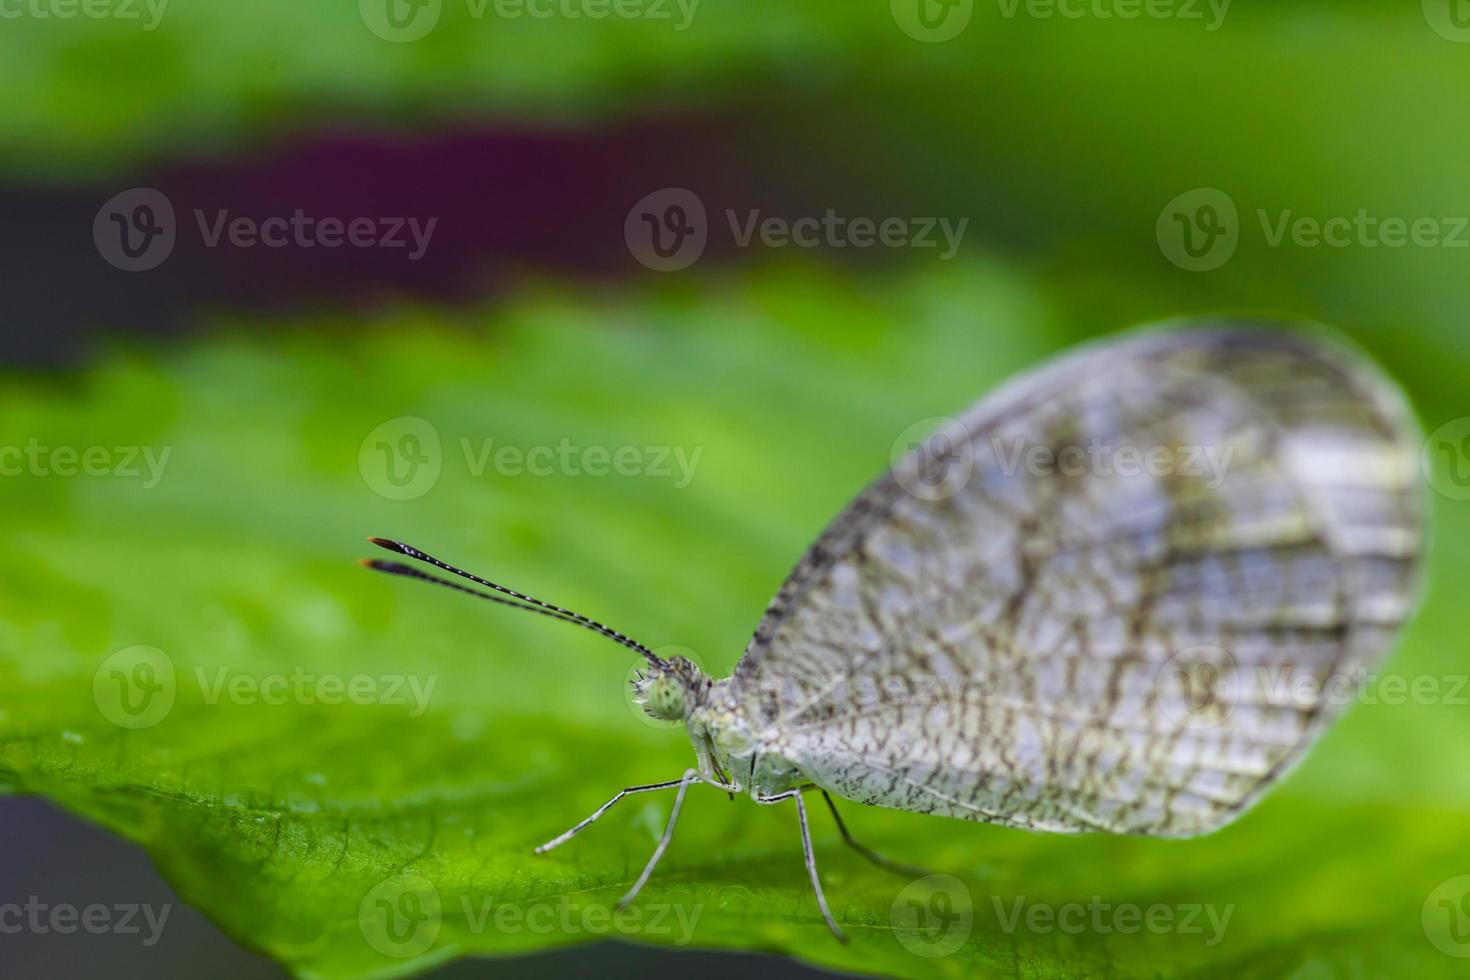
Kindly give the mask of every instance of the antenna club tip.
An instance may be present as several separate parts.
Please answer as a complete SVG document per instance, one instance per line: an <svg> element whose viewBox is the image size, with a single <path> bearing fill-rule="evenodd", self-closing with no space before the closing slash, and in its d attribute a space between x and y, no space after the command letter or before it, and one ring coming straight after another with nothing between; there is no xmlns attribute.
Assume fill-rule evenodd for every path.
<svg viewBox="0 0 1470 980"><path fill-rule="evenodd" d="M411 575L416 571L410 567L401 563L375 559L360 559L358 563L360 566L371 570L393 574L406 574Z"/></svg>
<svg viewBox="0 0 1470 980"><path fill-rule="evenodd" d="M387 538L375 536L369 536L368 541L373 544L390 551L402 554L408 553L405 548L400 542Z"/></svg>

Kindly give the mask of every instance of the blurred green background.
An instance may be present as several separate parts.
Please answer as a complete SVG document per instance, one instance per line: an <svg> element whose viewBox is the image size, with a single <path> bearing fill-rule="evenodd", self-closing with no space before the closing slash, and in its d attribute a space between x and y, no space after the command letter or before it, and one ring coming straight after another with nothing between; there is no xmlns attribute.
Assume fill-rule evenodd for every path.
<svg viewBox="0 0 1470 980"><path fill-rule="evenodd" d="M77 882L51 873L85 832L18 797L34 793L144 847L170 887L238 943L302 975L403 975L466 956L528 953L604 940L778 954L826 969L911 976L1457 976L1470 955L1470 689L1458 600L1467 582L1470 340L1470 208L1463 95L1470 83L1470 12L1460 3L916 2L696 4L569 1L531 8L506 3L159 5L32 0L4 8L0 53L13 85L0 106L0 282L7 305L0 398L0 607L0 772L14 853L0 869L0 893L84 907L102 892L136 904L154 888L102 844ZM393 535L728 672L789 565L917 421L957 411L1006 377L1075 342L1159 318L1221 311L1282 313L1335 325L1401 380L1429 439L1434 551L1425 606L1365 699L1261 806L1221 834L1191 842L1050 837L848 806L852 830L884 851L959 879L963 928L915 938L896 911L917 888L846 853L826 813L813 813L826 889L853 945L833 944L811 903L791 814L695 792L675 843L638 905L671 910L667 926L590 926L582 911L617 899L652 847L671 800L635 796L574 843L540 860L527 853L625 785L677 776L691 755L684 734L649 726L626 702L627 657L595 637L361 572L365 534ZM276 968L210 944L183 911L157 945L28 929L0 941L23 976L53 968L263 974ZM423 248L209 240L220 216L254 226L301 212L312 219L431 228ZM750 221L828 215L961 229L956 248L854 243L849 229L810 248L740 235ZM1016 904L1230 909L1226 929L1006 926ZM783 962L622 953L603 945L537 965L568 973L797 971ZM366 704L261 698L262 683L367 676ZM577 910L551 929L476 917L486 908ZM429 928L379 931L376 902L408 912L438 903ZM133 716L115 700L118 674L168 692ZM564 445L579 462L536 473L527 454ZM513 975L526 963L492 959L458 971ZM629 449L625 473L585 453ZM680 246L660 257L648 222ZM1398 698L1395 678L1434 693Z"/></svg>

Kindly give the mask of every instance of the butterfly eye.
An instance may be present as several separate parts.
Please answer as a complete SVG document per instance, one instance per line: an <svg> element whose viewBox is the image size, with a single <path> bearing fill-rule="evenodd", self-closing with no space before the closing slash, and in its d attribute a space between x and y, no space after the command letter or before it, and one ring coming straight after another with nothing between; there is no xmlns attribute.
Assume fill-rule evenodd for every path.
<svg viewBox="0 0 1470 980"><path fill-rule="evenodd" d="M676 679L667 675L661 675L654 678L645 689L645 709L652 717L665 721L677 721L683 719L685 702L683 685Z"/></svg>

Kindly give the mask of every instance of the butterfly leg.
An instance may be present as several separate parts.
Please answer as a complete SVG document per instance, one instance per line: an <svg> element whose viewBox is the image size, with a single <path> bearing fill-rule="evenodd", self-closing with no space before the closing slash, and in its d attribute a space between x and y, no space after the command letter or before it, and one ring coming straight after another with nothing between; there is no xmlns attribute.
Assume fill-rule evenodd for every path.
<svg viewBox="0 0 1470 980"><path fill-rule="evenodd" d="M583 830L599 818L616 803L626 796L637 793L681 787L689 777L687 773L683 777L675 780L626 788L620 791L611 799L582 821L560 835L534 849L535 854L542 854L564 843Z"/></svg>
<svg viewBox="0 0 1470 980"><path fill-rule="evenodd" d="M794 798L797 806L805 863L820 911L830 931L840 943L846 944L849 940L836 923L829 909L821 884L814 857L806 811L802 797L803 788L764 798L757 798L757 802L764 804L772 804L790 798Z"/></svg>
<svg viewBox="0 0 1470 980"><path fill-rule="evenodd" d="M847 938L835 922L828 907L820 882L815 862L805 807L800 791L796 792L795 798L799 818L805 862L820 910L829 928L838 941L844 944L848 942Z"/></svg>
<svg viewBox="0 0 1470 980"><path fill-rule="evenodd" d="M930 874L928 870L911 865L904 864L885 857L852 837L839 814L834 802L826 790L822 790L822 795L828 806L843 840L851 847L875 865L891 872L910 877L920 877Z"/></svg>
<svg viewBox="0 0 1470 980"><path fill-rule="evenodd" d="M682 779L677 782L678 789L664 833L652 855L638 878L630 889L619 901L616 907L620 910L628 905L636 896L648 879L670 843L686 792L691 783L699 780L700 775L698 769L691 769L686 771Z"/></svg>

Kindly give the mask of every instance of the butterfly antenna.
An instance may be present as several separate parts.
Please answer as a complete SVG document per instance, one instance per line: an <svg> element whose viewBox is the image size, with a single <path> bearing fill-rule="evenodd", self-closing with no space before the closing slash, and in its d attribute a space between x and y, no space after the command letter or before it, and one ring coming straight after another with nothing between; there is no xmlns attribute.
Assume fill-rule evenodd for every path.
<svg viewBox="0 0 1470 980"><path fill-rule="evenodd" d="M513 601L486 594L451 581L428 574L412 566L396 562L364 559L363 566L374 570L429 582L480 598L576 625L602 635L624 647L636 651L656 667L667 666L666 662L646 646L603 624L573 611L548 603L463 570L398 541L377 537L369 537L370 542L385 549L432 566L517 600Z"/></svg>
<svg viewBox="0 0 1470 980"><path fill-rule="evenodd" d="M551 618L576 624L575 620L552 611L524 604L507 598L486 594L451 580L432 575L412 566L398 562L374 559L361 559L359 564L372 570L428 582L477 598L529 612L540 614Z"/></svg>

